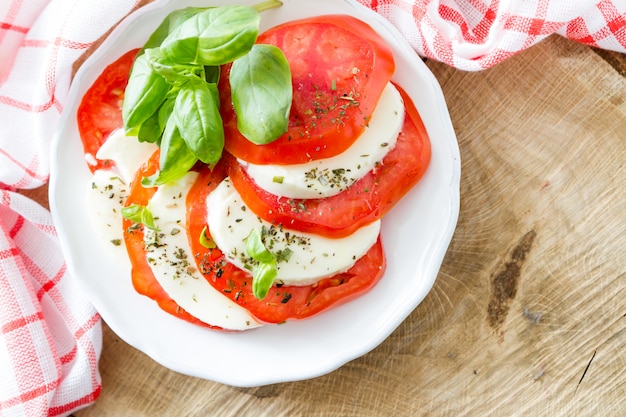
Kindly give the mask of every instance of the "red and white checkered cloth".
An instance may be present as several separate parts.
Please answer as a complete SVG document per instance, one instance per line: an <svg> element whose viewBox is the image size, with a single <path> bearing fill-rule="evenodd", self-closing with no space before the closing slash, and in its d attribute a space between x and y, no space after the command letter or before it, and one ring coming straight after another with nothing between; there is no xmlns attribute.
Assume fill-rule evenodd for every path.
<svg viewBox="0 0 626 417"><path fill-rule="evenodd" d="M21 416L66 415L95 401L101 388L97 367L101 346L101 326L99 316L78 291L66 269L49 212L18 193L17 189L37 187L48 182L50 141L65 102L73 62L102 35L139 4L139 0L2 0L0 7L0 295L0 416ZM592 46L625 52L626 48L626 0L357 0L390 20L403 33L419 54L465 70L478 70L490 67L555 33Z"/></svg>
<svg viewBox="0 0 626 417"><path fill-rule="evenodd" d="M0 296L0 416L62 416L93 403L100 393L101 384L98 366L102 340L101 320L96 311L77 288L66 268L50 213L36 203L17 193L16 189L37 187L48 182L50 142L67 94L73 63L99 38L137 5L138 0L1 0L0 5Z"/></svg>
<svg viewBox="0 0 626 417"><path fill-rule="evenodd" d="M626 52L626 0L356 0L360 3L375 10L393 23L404 35L419 54L464 70L474 71L488 68L535 44L550 35L555 33L591 46L622 52Z"/></svg>

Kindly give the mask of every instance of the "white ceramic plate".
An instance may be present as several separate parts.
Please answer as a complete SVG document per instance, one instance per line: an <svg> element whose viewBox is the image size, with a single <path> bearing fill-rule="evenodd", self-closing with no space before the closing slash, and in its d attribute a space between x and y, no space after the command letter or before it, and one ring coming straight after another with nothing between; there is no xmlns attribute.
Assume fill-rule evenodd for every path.
<svg viewBox="0 0 626 417"><path fill-rule="evenodd" d="M309 319L268 326L240 333L215 331L194 326L162 312L153 301L136 293L131 286L128 262L116 262L106 243L95 239L86 197L91 178L85 162L75 120L77 107L84 93L106 66L128 50L141 46L166 15L177 7L229 4L234 2L206 0L157 0L125 19L81 68L73 82L67 107L55 138L50 187L50 204L69 268L104 319L116 334L163 365L179 372L236 386L254 386L312 378L329 372L375 348L399 325L424 298L432 287L456 225L459 207L460 160L458 147L443 96L437 81L401 35L383 18L353 1L323 0L284 0L283 7L262 13L262 30L288 20L322 14L340 13L353 15L367 22L384 37L394 49L397 71L393 77L412 97L424 121L432 142L432 162L421 182L388 214L383 223L383 242L388 260L388 268L380 283L371 291L355 300ZM239 4L254 4L257 0L241 0Z"/></svg>

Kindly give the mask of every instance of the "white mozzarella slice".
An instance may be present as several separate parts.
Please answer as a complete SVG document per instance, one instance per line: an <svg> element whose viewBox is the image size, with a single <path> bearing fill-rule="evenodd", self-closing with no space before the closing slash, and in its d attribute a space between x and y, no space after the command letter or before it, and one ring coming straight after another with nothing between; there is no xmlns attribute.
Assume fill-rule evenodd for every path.
<svg viewBox="0 0 626 417"><path fill-rule="evenodd" d="M148 261L156 279L170 297L186 311L203 322L232 330L243 330L252 328L260 325L248 311L226 297L208 283L197 269L185 230L186 226L186 195L197 177L197 173L191 172L178 181L160 187L147 205L154 218L155 225L160 231L146 231L145 236Z"/></svg>
<svg viewBox="0 0 626 417"><path fill-rule="evenodd" d="M109 170L96 170L92 178L92 184L87 196L92 215L96 236L99 240L111 243L111 246L116 252L125 253L125 248L123 238L123 231L121 211L129 191L128 186L115 171Z"/></svg>
<svg viewBox="0 0 626 417"><path fill-rule="evenodd" d="M404 123L404 104L400 93L390 82L384 90L378 104L366 129L353 145L340 155L307 163L291 165L257 165L239 161L259 187L273 194L290 198L318 198L332 196L338 194L356 182L377 165L394 146Z"/></svg>
<svg viewBox="0 0 626 417"><path fill-rule="evenodd" d="M250 269L255 262L246 254L246 239L252 229L266 230L271 237L264 241L265 247L276 255L288 248L291 254L287 261L278 261L278 272L277 281L289 285L309 285L323 278L348 270L361 257L366 253L377 240L380 229L380 220L360 229L348 237L337 239L328 238L318 235L285 229L273 225L261 219L245 206L240 196L227 178L207 197L207 222L212 238L216 244L233 264L242 269Z"/></svg>
<svg viewBox="0 0 626 417"><path fill-rule="evenodd" d="M92 178L91 188L88 194L88 202L94 214L94 225L96 229L96 236L103 241L110 242L117 252L125 252L123 237L121 210L128 195L130 182L139 166L148 159L157 147L153 144L138 142L135 137L126 137L122 129L118 129L110 135L97 153L98 159L108 159L113 161L114 165L109 169L96 170ZM93 158L90 154L87 159ZM94 158L93 164L97 164Z"/></svg>
<svg viewBox="0 0 626 417"><path fill-rule="evenodd" d="M130 183L135 173L142 163L147 160L158 147L155 143L139 142L135 136L126 136L122 128L111 133L111 134L97 152L96 157L100 160L112 159L119 174L125 182Z"/></svg>

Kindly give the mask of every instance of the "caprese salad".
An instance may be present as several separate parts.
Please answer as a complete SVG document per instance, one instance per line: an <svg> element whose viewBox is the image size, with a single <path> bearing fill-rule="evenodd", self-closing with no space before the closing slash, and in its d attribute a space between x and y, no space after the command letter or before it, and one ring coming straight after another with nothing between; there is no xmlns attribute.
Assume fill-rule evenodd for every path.
<svg viewBox="0 0 626 417"><path fill-rule="evenodd" d="M307 318L371 290L384 274L385 257L380 237L381 218L420 180L430 162L430 143L424 126L410 97L393 80L395 66L392 50L369 25L349 15L324 15L288 22L258 34L260 14L271 2L256 7L232 6L181 9L169 15L141 49L129 51L106 68L84 95L76 116L88 166L94 175L89 197L99 237L111 243L111 249L131 259L134 290L154 300L165 311L192 323L224 330L247 330L261 325Z"/></svg>

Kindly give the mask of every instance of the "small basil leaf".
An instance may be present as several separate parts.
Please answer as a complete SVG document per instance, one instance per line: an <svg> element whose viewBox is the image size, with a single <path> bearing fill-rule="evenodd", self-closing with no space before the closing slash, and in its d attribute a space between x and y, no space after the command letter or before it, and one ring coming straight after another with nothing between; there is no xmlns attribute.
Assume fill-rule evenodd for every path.
<svg viewBox="0 0 626 417"><path fill-rule="evenodd" d="M291 74L288 62L280 49L272 45L257 44L253 47L249 53L233 62L230 74L230 82L232 94L232 100L236 115L239 130L247 139L256 144L266 144L271 142L287 131L292 98L292 85Z"/></svg>
<svg viewBox="0 0 626 417"><path fill-rule="evenodd" d="M137 204L132 204L132 205L122 208L121 213L123 217L135 223L139 223L152 230L158 231L158 229L155 225L153 215L147 207Z"/></svg>
<svg viewBox="0 0 626 417"><path fill-rule="evenodd" d="M183 9L179 9L172 12L166 17L157 29L153 32L144 46L144 49L159 47L162 42L173 30L179 26L190 17L208 8L200 7L188 7Z"/></svg>
<svg viewBox="0 0 626 417"><path fill-rule="evenodd" d="M178 128L182 137L191 151L198 159L207 164L212 165L216 164L221 157L224 144L224 133L222 120L219 110L219 95L216 84L210 84L197 77L191 77L187 83L182 86L176 98L173 114Z"/></svg>
<svg viewBox="0 0 626 417"><path fill-rule="evenodd" d="M169 35L164 39L160 46L165 56L175 61L186 63L195 63L208 66L221 65L228 63L247 53L255 42L258 35L260 16L258 12L253 8L245 6L224 6L205 10L192 16L171 31Z"/></svg>
<svg viewBox="0 0 626 417"><path fill-rule="evenodd" d="M217 247L215 242L211 237L207 235L207 227L205 226L202 230L199 237L199 243L204 247L209 249L213 249Z"/></svg>
<svg viewBox="0 0 626 417"><path fill-rule="evenodd" d="M258 299L262 300L266 296L274 282L278 274L276 262L269 263L261 263L255 267L253 272L252 287L253 295Z"/></svg>
<svg viewBox="0 0 626 417"><path fill-rule="evenodd" d="M160 170L152 176L144 177L141 184L145 187L154 187L178 180L188 172L194 165L197 161L196 157L191 151L181 136L172 115L168 120L161 140L160 149Z"/></svg>
<svg viewBox="0 0 626 417"><path fill-rule="evenodd" d="M129 82L125 91L122 109L122 116L124 123L125 130L128 135L137 135L141 124L150 117L158 110L165 98L170 88L166 80L160 75L154 71L145 55L138 56L133 65L129 78Z"/></svg>
<svg viewBox="0 0 626 417"><path fill-rule="evenodd" d="M275 256L266 248L262 240L261 234L258 229L252 229L252 230L246 239L246 253L253 259L257 261L262 263L266 263L271 262L275 260Z"/></svg>

